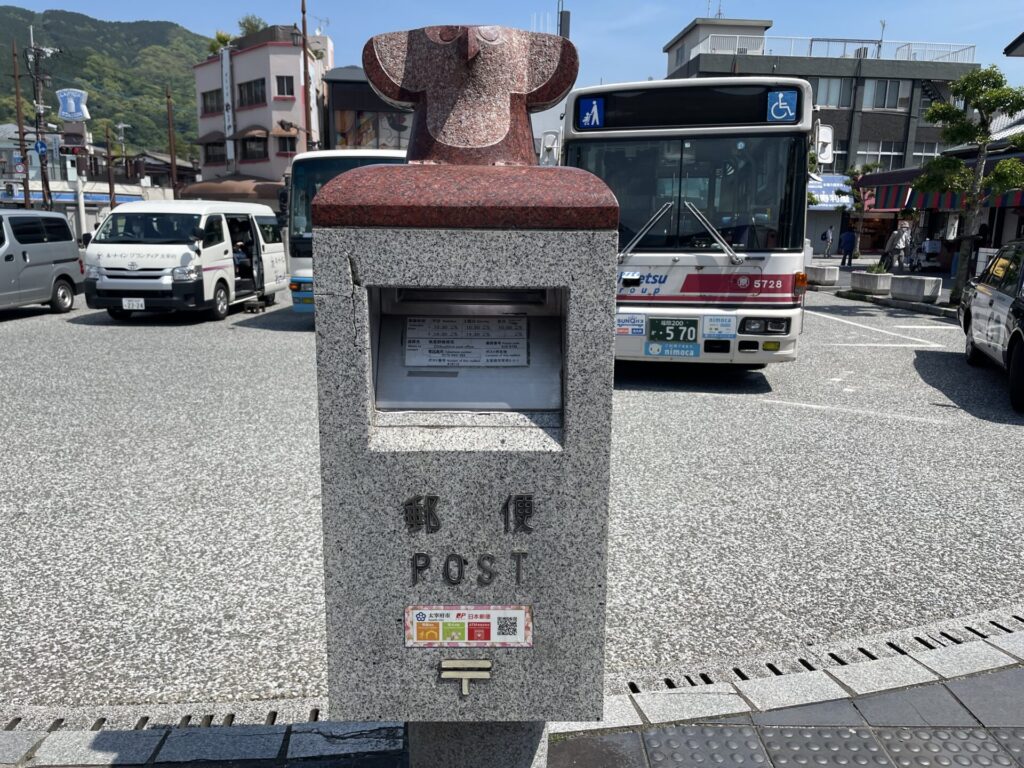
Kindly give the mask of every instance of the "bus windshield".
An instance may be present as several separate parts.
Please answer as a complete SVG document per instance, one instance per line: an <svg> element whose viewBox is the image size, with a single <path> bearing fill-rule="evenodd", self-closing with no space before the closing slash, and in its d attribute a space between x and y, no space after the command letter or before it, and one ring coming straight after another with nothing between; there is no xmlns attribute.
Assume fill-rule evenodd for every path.
<svg viewBox="0 0 1024 768"><path fill-rule="evenodd" d="M293 162L291 169L291 187L288 204L289 208L289 237L312 236L311 202L321 187L336 176L352 169L367 165L401 163L406 161L401 157L386 157L363 156L359 157L319 156Z"/></svg>
<svg viewBox="0 0 1024 768"><path fill-rule="evenodd" d="M113 212L105 219L92 242L100 243L165 244L186 244L190 242L190 236L193 230L199 227L201 216L196 214L152 213L123 213Z"/></svg>
<svg viewBox="0 0 1024 768"><path fill-rule="evenodd" d="M687 210L687 201L699 209L735 251L780 250L802 250L806 201L806 138L801 135L762 134L742 136L700 136L673 138L574 141L566 146L567 163L588 170L603 179L615 194L620 206L619 247L623 248L666 202L673 202L672 209L647 233L634 250L639 251L721 250L701 223Z"/></svg>

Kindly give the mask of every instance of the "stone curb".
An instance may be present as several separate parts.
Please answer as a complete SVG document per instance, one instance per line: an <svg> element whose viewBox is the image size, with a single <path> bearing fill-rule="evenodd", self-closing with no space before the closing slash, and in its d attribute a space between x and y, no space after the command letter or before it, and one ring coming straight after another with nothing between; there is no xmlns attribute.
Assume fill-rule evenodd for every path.
<svg viewBox="0 0 1024 768"><path fill-rule="evenodd" d="M156 725L134 730L57 730L50 732L26 730L0 730L0 767L43 768L123 765L156 766L238 764L271 766L299 760L306 764L343 761L350 767L380 765L383 758L401 759L405 752L404 723L349 723L321 721L281 726L209 726L175 727Z"/></svg>
<svg viewBox="0 0 1024 768"><path fill-rule="evenodd" d="M955 309L918 302L910 302L884 297L872 296L845 289L835 292L838 297L872 303L877 305L906 310L946 318L956 319L957 314Z"/></svg>

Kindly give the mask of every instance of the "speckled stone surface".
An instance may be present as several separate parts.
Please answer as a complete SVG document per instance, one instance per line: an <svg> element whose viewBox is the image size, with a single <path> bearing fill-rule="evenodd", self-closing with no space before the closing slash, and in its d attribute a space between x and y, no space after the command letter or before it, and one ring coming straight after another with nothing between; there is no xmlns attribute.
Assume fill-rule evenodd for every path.
<svg viewBox="0 0 1024 768"><path fill-rule="evenodd" d="M578 57L573 43L559 36L493 26L439 26L374 36L363 48L363 65L369 82L382 98L401 108L417 109L408 154L409 161L434 163L536 165L529 112L545 109L557 103L571 88L578 70Z"/></svg>
<svg viewBox="0 0 1024 768"><path fill-rule="evenodd" d="M475 721L587 720L601 718L604 651L605 576L616 237L614 230L580 232L344 229L314 230L318 365L323 493L330 718L353 720ZM460 415L452 426L441 426L433 412L418 423L407 414L395 424L375 418L367 286L503 288L548 287L566 290L562 427L558 429L499 414L494 425L468 425ZM533 648L406 648L403 621L405 607L415 605L530 605L534 613ZM469 697L460 696L458 681L439 680L439 661L459 658L492 660L492 679L472 682ZM402 503L420 494L437 495L441 529L433 534L406 530ZM510 494L534 494L533 532L505 533L502 508ZM441 566L450 553L467 559L466 578L455 587L442 579ZM433 562L425 578L413 587L411 562L415 552L429 553ZM478 556L493 554L496 576L488 586L479 584ZM512 552L526 552L521 583L516 583Z"/></svg>
<svg viewBox="0 0 1024 768"><path fill-rule="evenodd" d="M377 165L351 170L327 183L316 196L312 207L315 226L457 228L543 230L559 229L578 230L615 228L618 220L618 204L610 189L598 178L580 169L556 167L445 166Z"/></svg>

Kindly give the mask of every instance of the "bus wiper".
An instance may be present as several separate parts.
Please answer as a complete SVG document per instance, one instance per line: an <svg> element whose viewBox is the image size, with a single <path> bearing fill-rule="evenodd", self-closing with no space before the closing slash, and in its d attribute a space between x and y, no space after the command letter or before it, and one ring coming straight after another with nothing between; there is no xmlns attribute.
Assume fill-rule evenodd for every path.
<svg viewBox="0 0 1024 768"><path fill-rule="evenodd" d="M716 242L730 258L731 263L735 265L744 264L745 258L734 251L721 234L692 202L688 200L683 202L687 209L707 231Z"/></svg>
<svg viewBox="0 0 1024 768"><path fill-rule="evenodd" d="M634 237L627 244L618 255L618 263L621 264L628 255L636 248L639 243L648 233L673 206L674 202L670 201L664 204L641 228Z"/></svg>

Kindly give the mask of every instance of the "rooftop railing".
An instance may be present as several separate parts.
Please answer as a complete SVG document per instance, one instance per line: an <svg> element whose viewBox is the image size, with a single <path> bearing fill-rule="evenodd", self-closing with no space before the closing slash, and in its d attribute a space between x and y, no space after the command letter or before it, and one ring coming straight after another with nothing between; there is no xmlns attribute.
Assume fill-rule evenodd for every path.
<svg viewBox="0 0 1024 768"><path fill-rule="evenodd" d="M965 63L973 63L975 59L975 46L962 44L847 39L730 35L713 34L691 49L690 58L705 53L760 55L825 58L865 58L885 60Z"/></svg>

